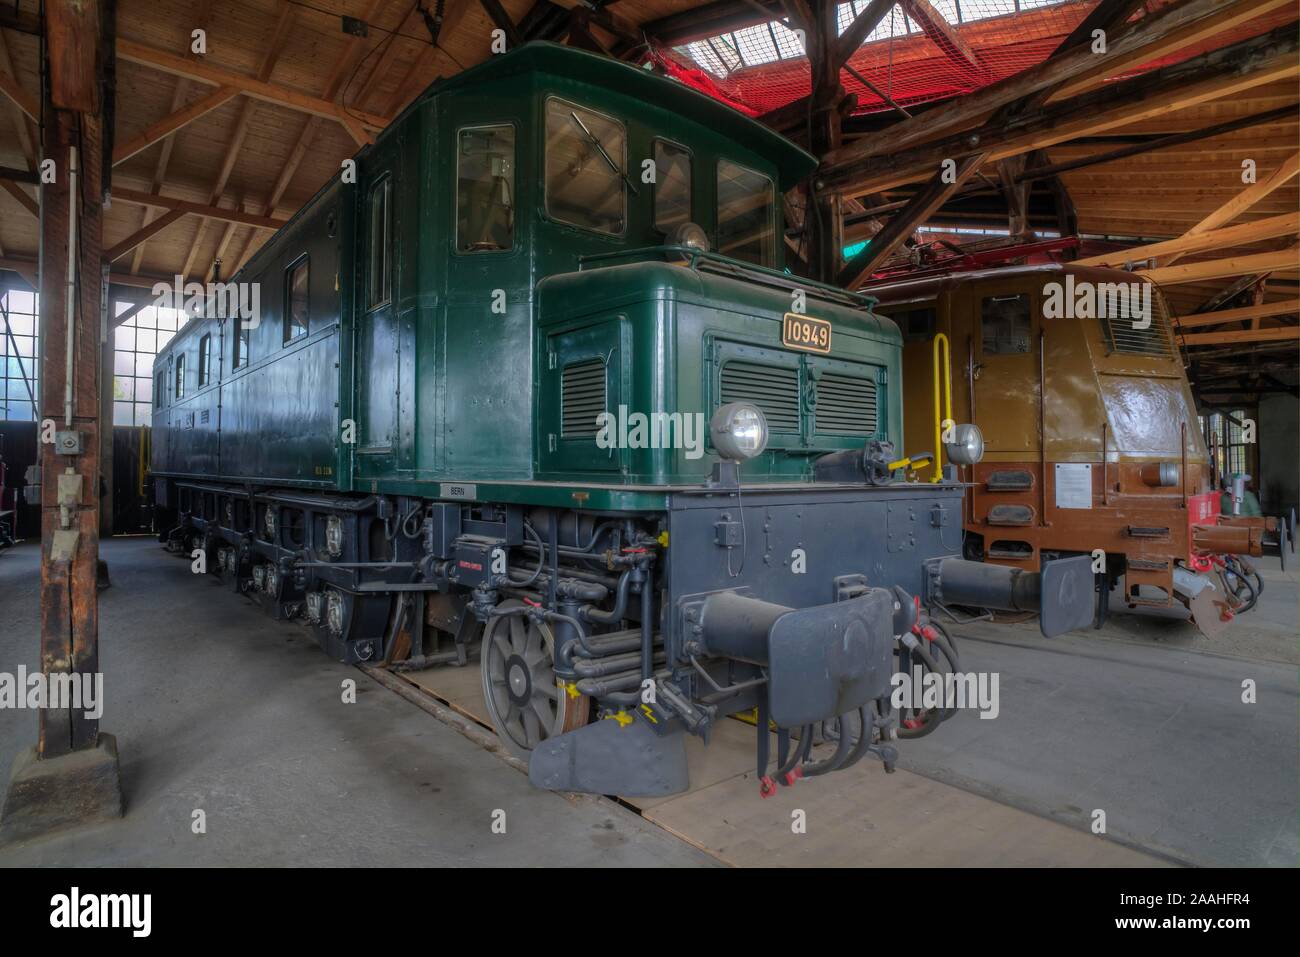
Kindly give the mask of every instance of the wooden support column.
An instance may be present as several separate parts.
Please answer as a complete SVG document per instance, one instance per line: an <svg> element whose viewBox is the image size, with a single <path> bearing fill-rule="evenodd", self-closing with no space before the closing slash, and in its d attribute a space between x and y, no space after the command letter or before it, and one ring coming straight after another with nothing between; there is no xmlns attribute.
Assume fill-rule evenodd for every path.
<svg viewBox="0 0 1300 957"><path fill-rule="evenodd" d="M811 114L809 150L819 160L840 146L842 139L840 107L846 94L839 81L840 62L836 42L838 38L835 0L794 0L788 6L794 19L804 23L812 82L808 108ZM805 222L810 242L808 263L814 278L824 282L833 282L839 269L843 240L843 210L841 193L820 193L815 184L810 191Z"/></svg>
<svg viewBox="0 0 1300 957"><path fill-rule="evenodd" d="M102 428L112 427L101 419L101 376L112 372L102 366L102 184L106 87L101 83L103 16L114 4L89 4L68 0L47 0L44 11L48 57L41 154L55 163L55 181L43 185L40 205L42 238L39 312L41 365L39 407L40 431L55 440L40 442L41 490L40 663L51 696L39 711L37 746L14 761L0 832L5 837L26 836L69 824L120 816L122 802L115 740L100 733L98 717L86 690L98 701L104 684L99 675L97 586Z"/></svg>

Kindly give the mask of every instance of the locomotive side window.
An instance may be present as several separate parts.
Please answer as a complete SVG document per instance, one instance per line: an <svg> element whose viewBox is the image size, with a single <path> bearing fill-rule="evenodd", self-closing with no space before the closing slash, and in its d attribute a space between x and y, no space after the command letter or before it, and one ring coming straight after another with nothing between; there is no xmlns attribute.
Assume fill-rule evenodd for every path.
<svg viewBox="0 0 1300 957"><path fill-rule="evenodd" d="M286 280L285 301L286 305L283 336L285 344L298 336L307 335L309 326L309 302L308 298L309 260L305 255L288 269Z"/></svg>
<svg viewBox="0 0 1300 957"><path fill-rule="evenodd" d="M176 358L175 377L175 398L178 400L184 397L185 393L185 364L186 355L183 353L178 353Z"/></svg>
<svg viewBox="0 0 1300 957"><path fill-rule="evenodd" d="M653 148L653 159L655 167L655 182L653 188L653 212L655 228L667 234L675 226L691 220L691 154L687 149L672 142L656 139Z"/></svg>
<svg viewBox="0 0 1300 957"><path fill-rule="evenodd" d="M198 384L201 388L211 382L211 334L206 334L200 339L199 348Z"/></svg>
<svg viewBox="0 0 1300 957"><path fill-rule="evenodd" d="M165 404L166 386L166 379L164 373L160 372L155 374L155 407L162 408Z"/></svg>
<svg viewBox="0 0 1300 957"><path fill-rule="evenodd" d="M386 176L372 187L368 204L369 218L369 248L367 294L367 307L372 308L388 301L391 297L390 275L391 267L389 254L391 239L391 214L390 209L391 177Z"/></svg>
<svg viewBox="0 0 1300 957"><path fill-rule="evenodd" d="M547 213L555 220L609 234L623 234L626 204L626 130L617 120L552 97L546 105L545 176L545 205Z"/></svg>
<svg viewBox="0 0 1300 957"><path fill-rule="evenodd" d="M232 370L241 368L247 364L249 357L249 331L243 320L237 316L230 319L232 326L232 357L231 366Z"/></svg>
<svg viewBox="0 0 1300 957"><path fill-rule="evenodd" d="M1029 352L1032 323L1032 308L1029 295L1011 295L984 297L981 302L981 328L984 354L1021 354Z"/></svg>
<svg viewBox="0 0 1300 957"><path fill-rule="evenodd" d="M774 185L769 177L722 159L717 167L717 227L718 251L727 256L767 267L774 266Z"/></svg>
<svg viewBox="0 0 1300 957"><path fill-rule="evenodd" d="M459 252L487 252L507 250L513 247L514 218L515 131L513 125L503 125L463 129L458 133L457 167L457 210L456 247Z"/></svg>

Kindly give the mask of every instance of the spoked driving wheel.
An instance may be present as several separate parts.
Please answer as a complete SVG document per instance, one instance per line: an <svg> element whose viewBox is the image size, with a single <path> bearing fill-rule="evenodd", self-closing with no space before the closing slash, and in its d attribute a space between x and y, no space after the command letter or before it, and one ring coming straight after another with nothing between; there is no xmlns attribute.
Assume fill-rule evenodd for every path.
<svg viewBox="0 0 1300 957"><path fill-rule="evenodd" d="M495 616L486 626L482 643L481 660L482 683L486 707L500 738L512 754L526 760L530 751L545 739L586 724L590 713L590 699L584 696L573 696L558 681L554 672L554 634L546 623L515 613ZM507 600L496 607L503 612L526 607L520 600Z"/></svg>

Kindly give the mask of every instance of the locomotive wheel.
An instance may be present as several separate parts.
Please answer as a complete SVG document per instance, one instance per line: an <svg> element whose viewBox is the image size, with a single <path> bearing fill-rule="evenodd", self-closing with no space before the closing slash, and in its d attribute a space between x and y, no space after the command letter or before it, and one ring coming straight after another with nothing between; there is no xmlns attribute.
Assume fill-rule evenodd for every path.
<svg viewBox="0 0 1300 957"><path fill-rule="evenodd" d="M486 707L501 740L515 757L527 760L532 749L543 740L586 724L590 715L590 698L583 696L572 697L563 687L554 674L554 637L552 629L545 623L515 613L492 618L485 628L481 650L482 685ZM523 602L511 599L497 606L500 611L525 607Z"/></svg>

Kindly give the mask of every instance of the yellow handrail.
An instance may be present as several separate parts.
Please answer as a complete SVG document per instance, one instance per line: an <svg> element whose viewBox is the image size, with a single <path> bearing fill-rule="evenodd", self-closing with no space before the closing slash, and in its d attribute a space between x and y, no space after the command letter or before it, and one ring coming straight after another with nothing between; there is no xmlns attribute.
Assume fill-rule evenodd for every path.
<svg viewBox="0 0 1300 957"><path fill-rule="evenodd" d="M943 420L952 421L951 392L950 357L949 341L945 334L940 333L935 336L933 348L934 403L935 421L935 442L932 483L940 483L942 476L942 442L941 437ZM942 410L944 414L941 417L940 396L940 347L942 343L942 376L944 404Z"/></svg>

